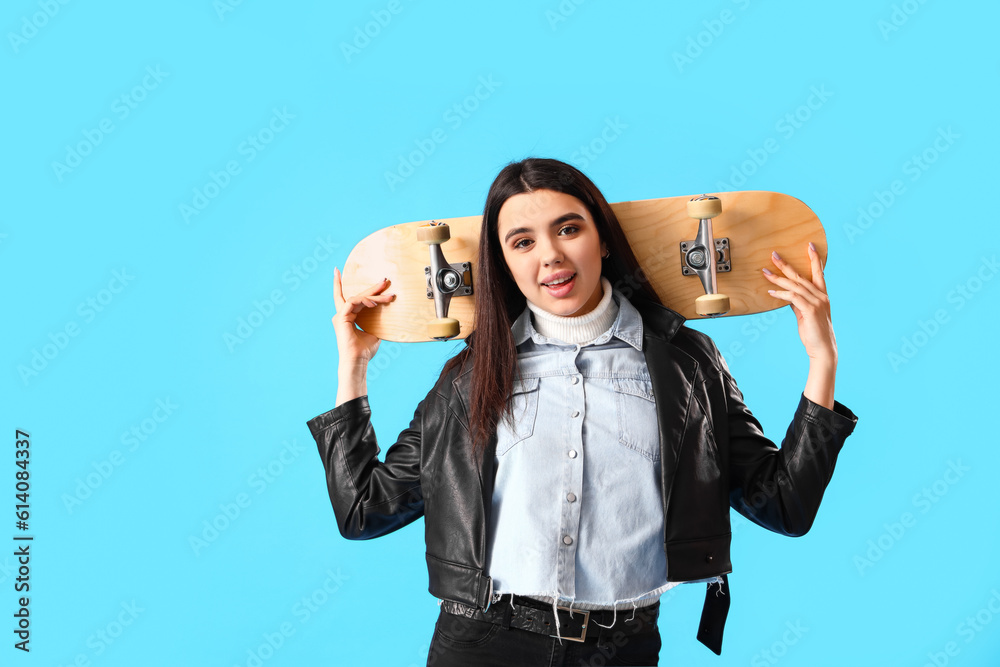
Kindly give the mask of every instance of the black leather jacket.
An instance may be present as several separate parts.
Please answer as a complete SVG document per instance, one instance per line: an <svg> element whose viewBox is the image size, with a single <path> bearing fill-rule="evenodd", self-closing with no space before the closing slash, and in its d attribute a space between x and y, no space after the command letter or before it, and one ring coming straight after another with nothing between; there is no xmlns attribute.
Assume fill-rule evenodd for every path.
<svg viewBox="0 0 1000 667"><path fill-rule="evenodd" d="M802 396L780 449L763 435L760 424L749 411L719 351L708 336L684 326L684 317L671 310L635 297L632 301L644 319L644 353L654 392L660 436L663 509L666 517L665 545L669 581L686 581L723 576L722 588L709 584L697 638L716 653L721 653L722 635L729 604L730 542L730 506L766 529L796 537L810 530L842 445L857 423L857 416L838 402L832 411ZM381 462L366 396L354 398L307 422L326 470L329 494L341 534L349 539L367 539L390 533L424 516L429 590L434 597L486 608L492 587L485 569L487 557L486 537L493 495L495 435L481 464L472 456L468 428L471 371L442 374Z"/></svg>

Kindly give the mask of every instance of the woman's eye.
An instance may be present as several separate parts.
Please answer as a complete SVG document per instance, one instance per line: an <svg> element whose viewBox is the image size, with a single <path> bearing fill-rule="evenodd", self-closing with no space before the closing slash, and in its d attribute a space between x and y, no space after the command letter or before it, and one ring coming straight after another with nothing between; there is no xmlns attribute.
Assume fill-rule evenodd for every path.
<svg viewBox="0 0 1000 667"><path fill-rule="evenodd" d="M513 247L516 249L527 247L522 245L522 243L526 243L524 242L530 243L530 239L522 238L513 244Z"/></svg>
<svg viewBox="0 0 1000 667"><path fill-rule="evenodd" d="M579 230L579 228L573 225L569 225L560 229L560 235L564 232L569 233L573 233Z"/></svg>

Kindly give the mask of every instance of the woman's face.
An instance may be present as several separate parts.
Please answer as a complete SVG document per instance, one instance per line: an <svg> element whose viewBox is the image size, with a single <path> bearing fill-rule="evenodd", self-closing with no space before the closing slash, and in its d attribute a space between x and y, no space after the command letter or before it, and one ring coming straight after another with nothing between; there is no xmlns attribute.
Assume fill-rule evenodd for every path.
<svg viewBox="0 0 1000 667"><path fill-rule="evenodd" d="M606 246L600 239L595 222L584 204L574 196L549 190L538 190L512 196L502 206L498 215L498 231L505 261L519 289L529 301L549 312L561 316L580 316L591 312L602 299L601 277L602 259Z"/></svg>

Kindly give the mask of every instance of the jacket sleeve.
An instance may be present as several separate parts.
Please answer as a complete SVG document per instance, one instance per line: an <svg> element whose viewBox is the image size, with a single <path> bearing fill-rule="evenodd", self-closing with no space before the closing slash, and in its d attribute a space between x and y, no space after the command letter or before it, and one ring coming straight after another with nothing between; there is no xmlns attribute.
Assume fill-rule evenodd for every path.
<svg viewBox="0 0 1000 667"><path fill-rule="evenodd" d="M380 451L371 422L371 413L367 396L356 397L307 422L318 448L325 470L329 495L341 534L348 539L369 539L392 532L423 516L424 502L420 481L421 448L423 415L434 395L433 390L418 406L408 427L402 431L387 452L384 463L378 459Z"/></svg>
<svg viewBox="0 0 1000 667"><path fill-rule="evenodd" d="M825 490L833 474L838 454L857 423L857 418L851 410L835 400L833 411L818 404L802 395L780 448L764 436L761 425L744 403L743 396L722 357L716 350L727 407L729 443L730 505L750 520L772 531L789 536L801 536L810 529L817 513Z"/></svg>

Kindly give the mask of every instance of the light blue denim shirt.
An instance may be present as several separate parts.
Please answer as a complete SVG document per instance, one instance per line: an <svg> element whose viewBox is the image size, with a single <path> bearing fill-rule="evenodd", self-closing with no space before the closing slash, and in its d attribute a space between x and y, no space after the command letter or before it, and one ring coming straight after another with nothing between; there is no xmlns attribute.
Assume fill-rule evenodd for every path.
<svg viewBox="0 0 1000 667"><path fill-rule="evenodd" d="M494 599L506 592L585 609L620 609L651 604L678 582L668 583L660 477L660 452L658 426L651 383L643 352L643 325L640 314L617 289L612 292L619 312L610 329L588 344L569 344L536 332L527 308L512 325L521 377L513 388L514 424L501 421L497 434L497 472L488 537L488 571L493 580Z"/></svg>

